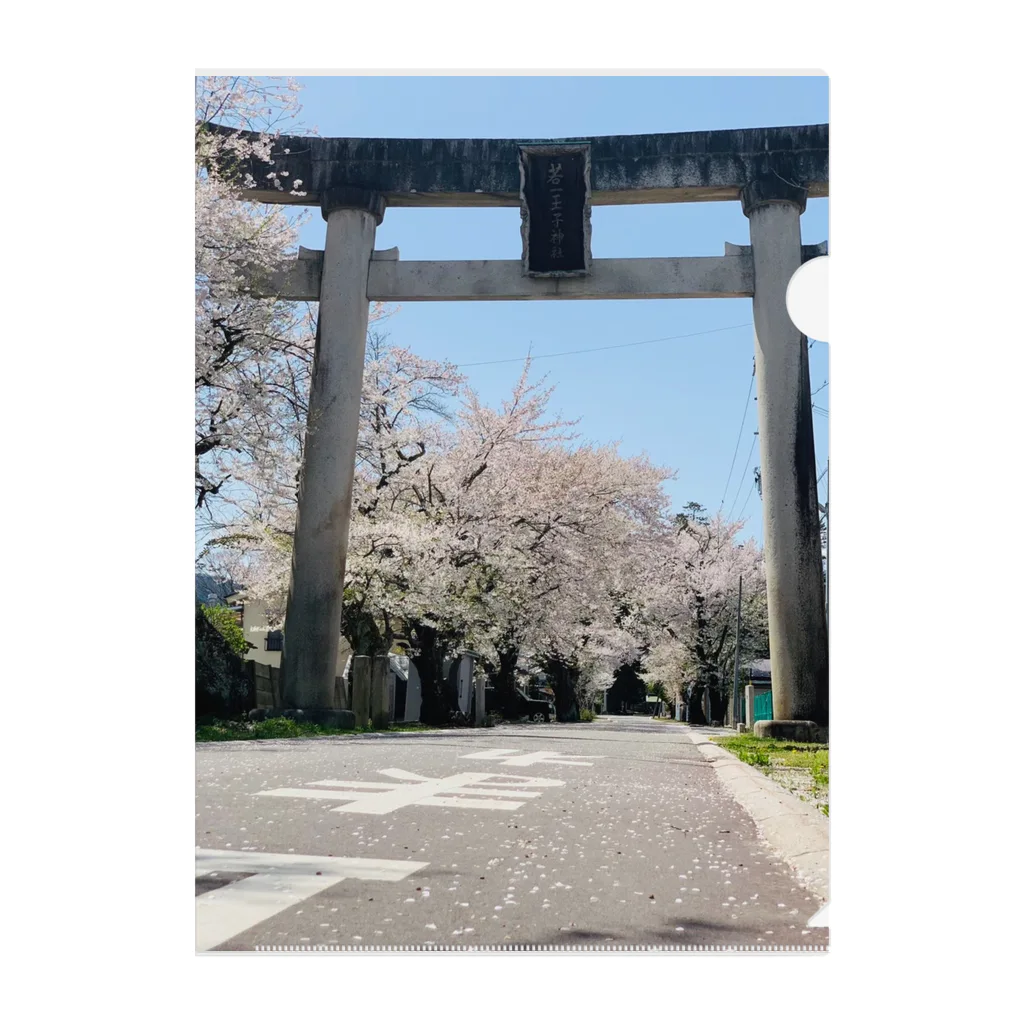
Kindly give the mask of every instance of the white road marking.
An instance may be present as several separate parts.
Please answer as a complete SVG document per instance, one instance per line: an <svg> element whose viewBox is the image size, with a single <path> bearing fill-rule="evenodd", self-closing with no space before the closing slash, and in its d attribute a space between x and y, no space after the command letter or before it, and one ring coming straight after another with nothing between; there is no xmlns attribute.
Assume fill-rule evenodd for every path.
<svg viewBox="0 0 1024 1024"><path fill-rule="evenodd" d="M380 774L393 778L410 781L427 781L429 777L420 775L400 768L392 768L380 770Z"/></svg>
<svg viewBox="0 0 1024 1024"><path fill-rule="evenodd" d="M356 793L350 796L338 790L330 789L316 789L281 788L268 791L261 791L255 795L315 799L356 799Z"/></svg>
<svg viewBox="0 0 1024 1024"><path fill-rule="evenodd" d="M321 787L344 787L352 789L383 790L389 790L393 788L393 784L389 783L384 783L361 781L353 781L333 780L329 779L311 783L310 785Z"/></svg>
<svg viewBox="0 0 1024 1024"><path fill-rule="evenodd" d="M216 850L197 848L195 852L196 876L216 872L252 872L269 873L282 872L290 874L321 871L325 875L331 875L362 880L399 881L415 870L428 865L423 863L401 860L270 853L261 851Z"/></svg>
<svg viewBox="0 0 1024 1024"><path fill-rule="evenodd" d="M498 791L481 787L474 788L466 786L459 790L460 794L476 796L493 796L528 799L542 795L539 791L532 791L504 789Z"/></svg>
<svg viewBox="0 0 1024 1024"><path fill-rule="evenodd" d="M562 780L547 779L527 776L503 775L494 776L479 784L492 788L511 787L523 785L528 785L532 787L548 787L561 786L565 784Z"/></svg>
<svg viewBox="0 0 1024 1024"><path fill-rule="evenodd" d="M578 756L560 754L555 751L537 751L532 753L518 754L515 749L494 749L476 753L461 755L462 759L493 760L505 765L525 766L537 764L559 764L584 767L593 767L592 762L580 760ZM585 755L600 760L604 755L589 755Z"/></svg>
<svg viewBox="0 0 1024 1024"><path fill-rule="evenodd" d="M196 897L196 947L198 951L210 950L255 925L345 879L398 881L427 866L429 862L386 860L367 858L342 858L220 850L196 849L196 878L216 872L253 873L249 876Z"/></svg>
<svg viewBox="0 0 1024 1024"><path fill-rule="evenodd" d="M335 884L340 880L337 876L267 875L257 874L204 894L196 898L196 949L200 951L210 950L244 931Z"/></svg>
<svg viewBox="0 0 1024 1024"><path fill-rule="evenodd" d="M382 815L409 806L440 806L473 809L518 809L524 800L542 796L537 790L565 785L562 780L473 772L466 772L439 779L431 778L401 769L383 769L378 773L401 781L390 783L372 783L338 780L322 780L305 788L281 788L259 792L254 795L309 799L327 799L343 802L330 810L335 812ZM470 799L485 796L491 799Z"/></svg>
<svg viewBox="0 0 1024 1024"><path fill-rule="evenodd" d="M467 798L458 796L427 796L417 802L417 806L452 807L478 809L516 809L523 806L523 801ZM344 808L336 808L341 811Z"/></svg>

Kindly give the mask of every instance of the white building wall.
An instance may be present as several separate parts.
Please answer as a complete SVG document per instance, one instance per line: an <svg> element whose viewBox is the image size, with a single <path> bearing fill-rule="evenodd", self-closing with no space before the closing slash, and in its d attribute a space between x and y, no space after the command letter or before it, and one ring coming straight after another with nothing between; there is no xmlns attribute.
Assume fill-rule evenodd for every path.
<svg viewBox="0 0 1024 1024"><path fill-rule="evenodd" d="M460 711L464 714L469 715L472 709L473 693L473 681L474 659L472 655L464 654L458 656L459 663L456 677L457 705ZM446 679L456 659L447 657L443 662L442 667L443 674Z"/></svg>
<svg viewBox="0 0 1024 1024"><path fill-rule="evenodd" d="M408 678L406 702L406 711L403 721L408 722L418 722L420 718L422 697L421 692L421 681L416 666L407 659L403 659L408 661Z"/></svg>
<svg viewBox="0 0 1024 1024"><path fill-rule="evenodd" d="M281 663L281 651L266 651L266 638L270 628L264 603L256 600L235 600L234 605L241 604L243 613L242 628L246 639L252 646L245 656L246 660L279 668ZM351 648L343 636L340 640L336 671L337 676L342 676L351 653Z"/></svg>

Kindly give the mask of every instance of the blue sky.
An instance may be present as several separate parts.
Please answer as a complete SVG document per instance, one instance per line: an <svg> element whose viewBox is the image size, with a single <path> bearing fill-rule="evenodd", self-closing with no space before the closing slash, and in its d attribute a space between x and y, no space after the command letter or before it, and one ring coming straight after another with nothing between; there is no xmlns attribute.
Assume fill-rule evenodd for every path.
<svg viewBox="0 0 1024 1024"><path fill-rule="evenodd" d="M762 540L761 509L751 472L758 463L756 402L749 395L753 362L752 306L746 299L403 304L387 325L392 340L430 358L446 358L460 365L485 402L496 403L509 394L528 349L534 354L533 377L545 374L556 387L552 409L580 422L582 437L600 443L618 441L623 455L643 453L679 474L667 487L676 511L691 500L747 518L747 533ZM443 138L483 137L533 139L808 124L828 122L828 80L819 77L332 77L302 77L302 122L324 136ZM722 255L724 242L749 243L749 230L738 201L593 208L593 257ZM399 247L402 259L520 259L519 210L390 209L377 232L377 248ZM828 448L828 345L815 343L810 354L818 474L825 470ZM827 239L828 200L810 200L801 224L805 244ZM324 223L315 209L302 230L302 245L323 248ZM670 340L589 354L542 358L548 354L666 338ZM827 498L827 476L820 484L820 500ZM511 359L518 361L474 366L468 364Z"/></svg>

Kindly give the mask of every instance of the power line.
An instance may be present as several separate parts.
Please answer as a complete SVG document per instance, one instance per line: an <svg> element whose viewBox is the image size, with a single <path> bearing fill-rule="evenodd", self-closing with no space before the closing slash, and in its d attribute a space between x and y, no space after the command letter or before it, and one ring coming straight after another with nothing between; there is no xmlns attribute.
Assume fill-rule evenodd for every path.
<svg viewBox="0 0 1024 1024"><path fill-rule="evenodd" d="M750 403L750 399L756 374L756 360L752 368L752 373L745 402L743 409L743 415L740 426L727 480L720 504L719 512L721 512L729 487L739 447L746 418Z"/></svg>
<svg viewBox="0 0 1024 1024"><path fill-rule="evenodd" d="M817 411L827 417L829 414L829 410L820 406L812 404L812 410Z"/></svg>
<svg viewBox="0 0 1024 1024"><path fill-rule="evenodd" d="M752 484L738 518L742 520L744 513L749 502L751 496L754 491L757 482L755 476L755 480Z"/></svg>
<svg viewBox="0 0 1024 1024"><path fill-rule="evenodd" d="M732 511L735 506L742 487L742 479L746 472L749 466L753 451L758 439L758 432L755 431L744 468L741 472L738 484L737 493L730 508L729 512L725 518L731 522Z"/></svg>
<svg viewBox="0 0 1024 1024"><path fill-rule="evenodd" d="M738 517L738 519L742 520L751 496L757 484L756 476L747 495ZM817 479L817 483L820 483L823 478L828 474L829 468L827 464L826 468ZM827 510L828 504L826 499L825 509Z"/></svg>
<svg viewBox="0 0 1024 1024"><path fill-rule="evenodd" d="M747 323L686 334L666 337L579 350L575 350L531 356L533 360L597 352L656 343L697 337L742 328L751 327L753 323ZM507 363L522 363L526 357L515 357L510 358L469 363L455 364L462 368Z"/></svg>

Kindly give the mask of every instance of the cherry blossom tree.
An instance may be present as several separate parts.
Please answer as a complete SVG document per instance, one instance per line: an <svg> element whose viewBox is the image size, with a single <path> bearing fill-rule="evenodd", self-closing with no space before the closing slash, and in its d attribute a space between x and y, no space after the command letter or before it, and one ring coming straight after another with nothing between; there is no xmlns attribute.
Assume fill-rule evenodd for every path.
<svg viewBox="0 0 1024 1024"><path fill-rule="evenodd" d="M403 566L409 552L424 542L418 524L395 502L403 475L427 451L439 446L446 399L458 393L462 379L451 364L422 359L408 350L389 345L378 320L370 328L363 385L345 589L345 633L357 654L384 653L390 646L391 627L386 620L398 594L406 587ZM219 500L222 517L208 549L216 553L220 567L245 583L250 595L266 603L273 622L280 623L290 579L292 543L297 509L296 485L305 420L301 417L289 423L295 441L271 448L266 459L253 459L235 467L240 485Z"/></svg>
<svg viewBox="0 0 1024 1024"><path fill-rule="evenodd" d="M241 201L239 188L252 182L252 173L239 171L241 163L260 165L276 188L300 196L301 181L290 182L276 173L270 151L282 125L291 127L298 112L298 87L293 81L235 76L211 76L196 78L195 137L195 449L196 509L205 514L248 464L264 462L287 451L291 460L301 456L299 424L304 424L313 353L314 322L307 305L253 296L250 289L253 278L267 275L296 249L299 218L287 207Z"/></svg>
<svg viewBox="0 0 1024 1024"><path fill-rule="evenodd" d="M477 406L470 408L470 437L456 447L468 470L459 479L466 485L458 493L456 519L463 538L473 545L463 555L483 570L486 584L476 603L477 619L469 625L474 644L492 663L500 703L510 703L519 651L525 651L555 679L559 715L572 719L599 673L635 647L634 642L608 612L615 570L621 575L635 534L656 526L666 501L661 485L670 474L651 466L645 458L623 459L613 446L576 445L566 429L574 424L552 423L540 436L532 430L550 398L550 389L527 385L528 367L504 413L530 408L524 419L530 429L510 430ZM472 455L473 444L484 443L487 458ZM492 437L503 439L497 446L489 444Z"/></svg>
<svg viewBox="0 0 1024 1024"><path fill-rule="evenodd" d="M424 716L443 720L452 708L450 687L440 671L444 658L469 645L489 659L496 657L496 643L507 630L514 614L511 583L523 581L523 568L512 540L521 511L513 508L522 495L521 476L528 461L573 436L566 431L572 425L546 416L550 389L528 382L528 364L508 399L498 408L487 407L468 388L449 432L429 458L421 460L399 484L398 504L412 515L431 542L420 547L415 560L416 585L409 588L405 602L406 620L417 650L416 662L423 688Z"/></svg>
<svg viewBox="0 0 1024 1024"><path fill-rule="evenodd" d="M451 415L448 404L460 394L464 380L452 363L423 359L407 349L389 345L383 332L371 329L364 378L347 567L343 627L355 653L382 654L390 650L398 629L406 633L411 600L430 583L429 564L437 525L426 516L417 514L415 492L418 467L423 459L436 459L449 441Z"/></svg>
<svg viewBox="0 0 1024 1024"><path fill-rule="evenodd" d="M660 567L642 611L652 644L644 665L644 674L650 681L662 683L678 699L688 694L692 720L701 720L704 691L710 692L711 719L724 720L732 689L730 671L736 660L736 609L740 576L743 580L743 647L739 656L749 658L767 654L767 616L762 552L755 543L737 541L743 522L728 522L720 515L711 519L699 505L692 504L676 517L674 534L661 543Z"/></svg>
<svg viewBox="0 0 1024 1024"><path fill-rule="evenodd" d="M411 353L371 345L366 377L345 594L345 630L359 653L384 653L399 634L410 644L422 683L424 718L442 721L454 710L448 679L440 672L445 658L471 646L497 671L500 697L509 704L520 649L557 667L564 658L572 681L564 703L565 716L575 716L584 687L636 645L610 616L594 612L608 601L610 573L630 549L630 531L640 532L660 520L666 500L660 486L668 475L642 459L622 459L613 448L577 444L572 424L547 415L551 391L544 382L530 383L527 364L509 399L494 409L482 403L449 366L416 359ZM461 395L462 405L453 411L447 402Z"/></svg>

